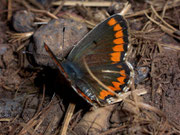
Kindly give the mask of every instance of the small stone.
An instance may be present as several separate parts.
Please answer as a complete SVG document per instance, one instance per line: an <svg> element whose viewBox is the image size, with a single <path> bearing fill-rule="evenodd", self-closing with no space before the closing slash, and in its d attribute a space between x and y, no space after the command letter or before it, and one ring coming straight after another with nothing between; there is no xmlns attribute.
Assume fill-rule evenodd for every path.
<svg viewBox="0 0 180 135"><path fill-rule="evenodd" d="M74 46L87 32L87 28L85 24L71 20L67 19L61 19L55 20L55 19L51 21L46 25L41 26L35 33L33 36L34 40L34 44L32 44L29 47L28 51L31 52L32 52L33 56L34 59L37 64L37 65L54 67L55 64L54 63L51 59L49 55L46 51L44 47L45 42L50 48L58 59L63 59L70 51Z"/></svg>
<svg viewBox="0 0 180 135"><path fill-rule="evenodd" d="M34 31L33 23L34 21L34 14L25 10L20 10L22 11L17 11L13 17L13 25L14 29L18 32L29 32Z"/></svg>
<svg viewBox="0 0 180 135"><path fill-rule="evenodd" d="M14 117L21 113L21 112L23 109L23 97L22 99L23 95L22 97L16 97L15 99L3 98L0 99L0 116L1 118L5 118Z"/></svg>
<svg viewBox="0 0 180 135"><path fill-rule="evenodd" d="M7 50L9 48L8 44L1 44L0 47L0 55L3 55Z"/></svg>
<svg viewBox="0 0 180 135"><path fill-rule="evenodd" d="M145 77L146 79L148 75L150 71L151 70L147 67L138 67L135 72L135 84L138 84L145 80Z"/></svg>

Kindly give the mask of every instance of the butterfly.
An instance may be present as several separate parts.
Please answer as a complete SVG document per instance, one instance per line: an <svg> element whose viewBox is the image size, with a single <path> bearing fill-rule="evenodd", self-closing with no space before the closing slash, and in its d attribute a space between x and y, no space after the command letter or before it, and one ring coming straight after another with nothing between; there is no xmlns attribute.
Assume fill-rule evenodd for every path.
<svg viewBox="0 0 180 135"><path fill-rule="evenodd" d="M133 67L127 59L128 54L130 45L129 40L128 26L127 22L124 17L119 14L114 14L98 25L93 29L81 40L77 44L71 51L65 60L60 62L55 56L48 46L45 44L44 46L46 50L58 66L61 72L71 84L72 88L82 97L89 103L94 106L103 106L107 105L112 104L118 101L118 95L119 95L129 90L133 80L133 76L134 72Z"/></svg>

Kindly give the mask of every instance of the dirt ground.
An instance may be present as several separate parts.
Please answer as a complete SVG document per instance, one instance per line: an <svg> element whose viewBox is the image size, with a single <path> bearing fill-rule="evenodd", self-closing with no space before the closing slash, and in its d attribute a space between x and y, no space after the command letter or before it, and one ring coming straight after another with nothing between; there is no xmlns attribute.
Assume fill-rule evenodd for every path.
<svg viewBox="0 0 180 135"><path fill-rule="evenodd" d="M40 1L32 0L1 0L0 3L0 135L45 135L82 135L146 135L180 135L180 0L146 0L112 1L88 1L84 1L85 6L66 0L60 3L49 0ZM131 51L128 58L135 70L135 84L132 85L130 95L121 102L103 107L98 108L94 108L90 105L75 92L64 77L60 73L56 66L44 49L44 41L50 46L58 59L62 59L66 58L69 52L80 39L100 22L104 20L109 16L122 11L128 1L131 6L124 16L129 24L129 28L131 47ZM137 96L136 89L143 93L141 96ZM138 74L141 70L142 74Z"/></svg>

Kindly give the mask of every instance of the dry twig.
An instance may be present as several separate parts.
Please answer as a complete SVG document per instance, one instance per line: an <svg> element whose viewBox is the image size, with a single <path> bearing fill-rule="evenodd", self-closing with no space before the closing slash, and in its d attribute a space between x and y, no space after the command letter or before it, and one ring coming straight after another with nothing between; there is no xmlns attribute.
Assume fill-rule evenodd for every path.
<svg viewBox="0 0 180 135"><path fill-rule="evenodd" d="M148 15L148 13L152 13L152 11L149 7L149 9L147 9L135 12L136 13L128 15L124 16L127 18L131 18L132 17L144 15L144 13L145 11ZM173 3L169 4L168 2L167 6L168 5L166 8L166 10L171 9L177 7L179 7L180 5L180 4L179 0L177 0L176 3ZM163 10L165 8L163 7L159 7L155 9L157 12L158 10L158 12ZM172 2L171 0L170 2Z"/></svg>
<svg viewBox="0 0 180 135"><path fill-rule="evenodd" d="M21 122L20 127L23 127L19 133L18 135L23 135L28 132L29 132L34 135L38 134L35 132L39 126L47 116L49 111L51 110L52 105L54 102L52 99L51 101L43 110L38 113L30 120L26 123L22 123ZM39 119L36 118L40 117L39 118ZM34 128L35 126L35 130Z"/></svg>
<svg viewBox="0 0 180 135"><path fill-rule="evenodd" d="M172 49L179 51L180 51L180 46L176 46L172 44L171 44L157 43L159 44L159 45L167 48Z"/></svg>
<svg viewBox="0 0 180 135"><path fill-rule="evenodd" d="M46 10L42 10L36 9L30 6L26 1L22 0L23 1L17 0L15 1L23 5L29 10L33 12L46 14L48 16L54 19L58 19L58 17Z"/></svg>
<svg viewBox="0 0 180 135"><path fill-rule="evenodd" d="M92 22L87 20L73 15L69 13L67 13L61 17L68 18L70 18L74 20L79 22L86 23L88 28L92 29L93 28L97 25L96 24Z"/></svg>
<svg viewBox="0 0 180 135"><path fill-rule="evenodd" d="M72 116L75 108L75 104L71 103L70 103L67 110L63 123L60 133L60 135L66 135L67 133L68 126Z"/></svg>
<svg viewBox="0 0 180 135"><path fill-rule="evenodd" d="M168 28L165 26L156 21L152 18L149 16L148 15L145 11L144 13L149 20L150 20L159 26L160 26L161 29L166 33L180 40L180 37L175 35L174 33L175 31L169 28Z"/></svg>
<svg viewBox="0 0 180 135"><path fill-rule="evenodd" d="M12 0L8 0L8 13L7 20L9 21L11 19L12 15Z"/></svg>
<svg viewBox="0 0 180 135"><path fill-rule="evenodd" d="M175 31L179 31L173 27L164 20L156 11L152 5L151 4L151 8L153 12L164 24L175 32Z"/></svg>
<svg viewBox="0 0 180 135"><path fill-rule="evenodd" d="M34 33L35 32L18 33L7 32L7 33L9 36L9 42L13 43L16 42L20 41L24 41L31 37Z"/></svg>
<svg viewBox="0 0 180 135"><path fill-rule="evenodd" d="M56 10L52 13L55 15L63 8L61 7L63 7L66 0L63 0Z"/></svg>
<svg viewBox="0 0 180 135"><path fill-rule="evenodd" d="M113 3L114 2L104 1L100 2L96 1L93 2L89 1L66 1L64 4L64 6L71 6L82 5L86 7L110 7ZM61 1L55 1L57 2L53 2L52 5L57 6L58 6L63 2Z"/></svg>

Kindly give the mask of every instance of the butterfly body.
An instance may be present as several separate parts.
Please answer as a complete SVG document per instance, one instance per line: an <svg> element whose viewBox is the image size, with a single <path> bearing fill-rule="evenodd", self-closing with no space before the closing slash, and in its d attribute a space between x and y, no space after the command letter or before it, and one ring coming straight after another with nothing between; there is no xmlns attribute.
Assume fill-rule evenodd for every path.
<svg viewBox="0 0 180 135"><path fill-rule="evenodd" d="M120 14L115 14L104 21L98 25L81 40L74 48L70 53L67 58L60 64L64 70L63 72L68 80L70 81L72 86L77 93L85 99L91 104L93 105L97 104L102 105L112 104L112 103L116 102L117 97L112 91L118 94L120 94L127 91L132 83L133 75L133 68L131 64L127 61L127 57L129 45L128 25L126 21ZM106 86L113 91L108 90L102 85L94 79L87 69L85 62L89 68L92 73L101 83L106 85Z"/></svg>

